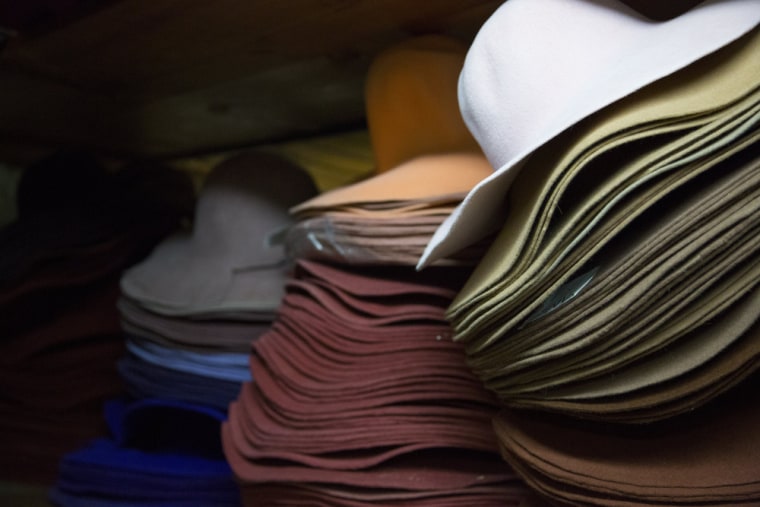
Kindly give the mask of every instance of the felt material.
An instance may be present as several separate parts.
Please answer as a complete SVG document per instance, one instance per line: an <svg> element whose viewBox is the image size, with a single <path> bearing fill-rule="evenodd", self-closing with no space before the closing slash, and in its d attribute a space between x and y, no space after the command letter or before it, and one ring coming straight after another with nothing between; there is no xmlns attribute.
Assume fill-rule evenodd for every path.
<svg viewBox="0 0 760 507"><path fill-rule="evenodd" d="M378 54L369 69L367 79L367 110L368 126L379 174L353 184L334 189L293 207L290 211L302 222L310 219L309 224L300 224L289 232L287 240L294 255L355 264L380 264L413 265L422 252L433 232L473 186L491 173L492 169L464 124L457 106L457 80L464 58L464 48L457 41L439 35L413 38ZM337 230L325 217L340 219ZM371 221L372 228L365 227L367 219ZM417 228L420 223L426 224L424 229Z"/></svg>
<svg viewBox="0 0 760 507"><path fill-rule="evenodd" d="M188 177L162 167L152 167L147 173L142 166L127 167L113 174L100 168L81 171L66 158L67 163L40 162L39 166L28 168L23 201L24 211L18 219L0 232L0 306L0 327L5 338L27 332L76 305L75 301L97 287L102 280L118 275L126 268L138 261L165 235L175 228L191 206L193 192ZM69 168L73 172L71 180L56 186L56 170L65 173ZM91 192L101 192L97 196L81 197ZM52 187L61 195L49 196Z"/></svg>
<svg viewBox="0 0 760 507"><path fill-rule="evenodd" d="M485 507L528 506L527 494L523 485L489 485L469 488L466 494L455 489L431 492L400 492L381 490L366 490L337 485L308 484L302 485L292 485L269 484L250 488L242 488L243 504L249 506L264 504L274 506L315 505L327 505L343 507L366 507L379 504L392 506L401 505L413 507L430 506L442 507L469 506L475 505ZM535 507L542 505L535 498L531 498Z"/></svg>
<svg viewBox="0 0 760 507"><path fill-rule="evenodd" d="M95 497L85 497L75 494L65 493L58 489L52 489L48 496L50 502L54 505L62 507L175 507L199 507L207 504L211 501L214 505L236 507L240 505L240 498L230 494L227 500L218 497L221 495L215 495L211 498L200 497L184 500L171 499L171 500L142 499L136 500L126 500L109 496Z"/></svg>
<svg viewBox="0 0 760 507"><path fill-rule="evenodd" d="M350 265L414 265L437 228L452 210L442 206L430 208L430 214L401 214L397 217L381 215L377 212L351 213L332 210L301 220L289 229L284 244L291 257L337 262ZM437 266L476 264L482 253L482 247L478 245L436 262Z"/></svg>
<svg viewBox="0 0 760 507"><path fill-rule="evenodd" d="M750 505L760 500L760 469L756 458L758 450L757 426L758 408L746 398L756 387L756 378L730 394L669 424L643 427L634 431L604 431L558 419L540 420L527 413L503 411L494 423L502 448L503 456L536 488L562 504L609 505L626 506L660 504L689 505L712 504Z"/></svg>
<svg viewBox="0 0 760 507"><path fill-rule="evenodd" d="M658 267L655 259L673 255L681 255L685 248L695 252L713 237L746 220L748 214L744 209L745 205L755 205L752 196L756 190L757 164L751 162L732 168L723 163L722 174L717 178L698 179L683 187L667 201L651 209L630 225L625 236L607 245L601 250L595 263L599 269L585 289L572 300L544 315L538 316L520 328L538 333L536 343L546 334L553 333L588 314L589 304L616 297L623 289ZM541 346L543 351L553 348L547 343ZM694 242L702 242L699 247Z"/></svg>
<svg viewBox="0 0 760 507"><path fill-rule="evenodd" d="M151 245L175 226L179 219L191 213L194 196L191 182L184 174L151 163L148 171L145 164L134 164L115 172L109 172L89 155L73 152L60 152L38 161L25 169L19 182L17 220L0 230L0 286L13 286L44 264L94 254L99 248L126 233L131 234L131 242L143 237ZM132 246L132 256L136 249Z"/></svg>
<svg viewBox="0 0 760 507"><path fill-rule="evenodd" d="M106 432L101 413L104 400L124 394L124 387L116 370L116 361L125 351L115 304L118 297L118 278L123 270L143 257L158 240L176 227L180 219L192 211L193 188L185 175L154 164L137 164L108 172L89 157L76 154L58 154L28 167L20 181L18 219L0 232L0 328L2 332L0 377L4 387L0 405L3 458L0 462L1 476L25 481L51 483L60 457Z"/></svg>
<svg viewBox="0 0 760 507"><path fill-rule="evenodd" d="M204 320L169 317L151 312L121 296L118 302L118 309L123 328L130 334L147 337L152 341L166 346L201 351L247 352L252 342L271 326L271 319L258 322L252 321L246 322L216 319Z"/></svg>
<svg viewBox="0 0 760 507"><path fill-rule="evenodd" d="M436 232L418 266L423 267L476 241L498 227L505 194L516 175L524 171L523 165L536 150L585 118L655 82L684 68L744 35L760 22L760 7L753 1L705 1L678 17L661 23L652 23L618 2L609 0L599 2L571 1L534 2L519 0L504 3L482 26L471 46L460 78L459 99L464 119L496 171L476 186L459 207Z"/></svg>
<svg viewBox="0 0 760 507"><path fill-rule="evenodd" d="M237 155L219 164L207 178L199 196L192 233L179 233L163 241L145 261L127 271L122 278L121 284L124 294L153 312L168 315L204 315L227 312L271 311L276 308L282 295L282 285L289 268L282 247L272 242L272 237L293 222L287 213L288 208L314 195L316 190L309 176L300 168L276 156L263 153L249 152Z"/></svg>
<svg viewBox="0 0 760 507"><path fill-rule="evenodd" d="M633 395L614 395L585 399L577 398L577 392L587 389L590 394L597 385L593 381L578 386L570 385L566 388L559 388L550 395L549 408L558 411L568 411L586 418L600 418L622 422L648 422L669 417L694 408L730 389L757 370L758 359L757 290L748 296L713 325L700 330L691 340L703 340L709 344L702 344L703 349L712 345L713 350L708 349L710 356L698 358L703 361L691 370L676 372L677 376L654 385L637 389ZM653 375L672 374L676 370L691 366L686 362L695 354L693 341L671 347L667 353L620 370L620 382L624 384L632 378L641 381L642 375ZM515 404L519 406L540 406L541 402L528 398ZM605 387L615 383L614 379L602 379L597 379L597 384ZM726 334L735 341L725 345L726 337L715 334ZM678 356L676 367L667 362ZM687 360L680 358L679 353L687 355Z"/></svg>
<svg viewBox="0 0 760 507"><path fill-rule="evenodd" d="M589 188L577 191L572 202L608 200L622 190L621 181L638 171L642 177L658 168L669 168L661 162L653 165L649 160L656 160L655 150L685 160L682 153L673 149L692 149L697 146L690 139L702 140L698 133L690 130L702 126L702 132L707 133L715 126L723 125L730 129L730 122L753 108L757 79L757 62L752 56L760 43L760 36L756 33L678 73L649 87L593 117L549 146L534 159L536 170L526 171L516 183L513 210L492 250L501 252L499 260L484 259L482 268L476 271L453 305L456 309L461 301L477 302L473 297L488 298L488 289L496 290L496 278L507 272L510 277L499 284L515 281L524 268L516 268L533 260L533 267L545 264L552 250L538 249L536 244L547 231L554 209L561 204L559 197L574 179L588 173ZM663 127L670 133L675 128L692 138L671 138L660 134L650 138L658 144L639 146L632 144L633 154L625 151L626 144L660 133ZM536 253L522 261L519 256L527 247L526 252L539 252L543 261L534 261ZM605 151L617 149L622 151L610 160L605 160ZM594 160L600 159L601 168L595 171ZM568 238L578 243L577 233ZM721 139L719 133L713 133L716 142ZM614 171L608 168L610 163L614 164ZM527 235L534 235L528 244Z"/></svg>
<svg viewBox="0 0 760 507"><path fill-rule="evenodd" d="M678 207L667 215L661 207L641 219L639 232L630 233L611 246L618 258L596 257L606 270L596 275L587 290L553 314L532 321L516 332L504 351L513 354L509 366L515 370L521 368L520 358L535 357L538 361L578 351L582 342L590 343L589 332L606 324L605 330L610 333L622 327L632 331L663 309L688 303L690 298L697 295L695 282L716 279L716 269L731 270L741 261L742 248L746 245L744 256L751 255L753 236L746 233L754 228L753 211L757 205L757 161L741 169L737 178L716 182L724 189L728 187L739 199L733 202L728 195L718 195L711 209L705 192L699 192L690 199L690 205ZM650 305L644 293L668 290L670 297L664 301L656 301L657 309L647 310L647 317L634 310ZM666 243L677 238L677 229L662 224L677 222L687 235L665 250ZM678 277L662 275L680 265ZM689 293L677 298L680 286L686 287ZM698 312L703 320L708 314L703 306ZM586 329L567 336L563 334L573 329ZM541 327L545 320L553 322L553 326ZM686 320L689 314L681 313L680 319ZM606 348L613 343L604 338ZM636 289L634 283L641 283L643 288ZM688 265L687 260L701 258ZM668 204L680 203L677 198ZM708 259L712 264L705 268Z"/></svg>
<svg viewBox="0 0 760 507"><path fill-rule="evenodd" d="M357 296L407 296L411 293L421 295L430 295L449 299L454 297L469 273L469 269L459 269L445 268L441 270L432 269L426 272L418 273L410 272L409 268L389 266L380 266L369 268L353 268L329 263L300 260L297 264L296 277L303 279L310 276L334 286Z"/></svg>
<svg viewBox="0 0 760 507"><path fill-rule="evenodd" d="M167 368L188 373L227 381L240 382L251 380L250 374L248 370L248 353L216 352L196 352L165 347L153 342L135 337L129 337L126 343L127 349L134 355L145 361Z"/></svg>
<svg viewBox="0 0 760 507"><path fill-rule="evenodd" d="M115 306L118 295L118 285L113 279L106 283L101 283L76 301L76 311L65 311L54 315L50 321L41 323L26 332L5 336L0 357L0 364L6 367L12 365L33 362L35 357L57 347L65 346L69 343L75 343L88 337L113 336L120 332L119 321Z"/></svg>
<svg viewBox="0 0 760 507"><path fill-rule="evenodd" d="M589 309L592 313L585 317L577 310L586 298L571 302L555 319L565 327L543 335L529 326L515 334L510 344L519 343L520 337L536 338L520 347L500 352L493 351L471 357L470 363L487 378L499 377L507 381L488 381L504 400L521 397L521 393L537 392L583 380L613 373L633 362L641 363L654 358L653 354L667 347L676 347L674 340L693 338L689 333L717 318L745 294L753 290L758 280L756 260L758 245L754 208L758 200L755 191L715 220L718 236L707 228L697 228L689 243L672 251L666 250L650 264L652 268L646 276L631 278L631 284L618 285L617 294L597 293L597 304ZM740 338L742 327L731 327L739 316L734 315L727 325L713 330L721 337L710 340L711 346ZM695 344L678 354L673 365L686 363L691 354L701 354ZM755 316L756 303L745 310L748 319ZM642 296L646 293L667 295L661 298ZM621 267L631 258L623 256L620 262ZM668 368L667 363L659 361L660 368ZM701 361L707 361L709 357L701 356ZM737 225L725 225L733 221Z"/></svg>
<svg viewBox="0 0 760 507"><path fill-rule="evenodd" d="M297 216L304 213L366 203L399 202L410 204L420 204L450 200L460 201L468 190L493 170L486 159L478 153L448 153L444 154L432 154L401 161L391 170L349 186L341 187L321 194L294 207L291 211Z"/></svg>
<svg viewBox="0 0 760 507"><path fill-rule="evenodd" d="M17 220L0 230L0 286L12 286L44 264L84 256L126 233L131 233L133 242L140 237L146 238L150 244L175 226L178 220L192 211L193 190L188 177L162 166L151 166L148 173L142 165L132 165L114 173L107 171L93 158L82 153L61 152L38 161L25 169L19 182ZM146 217L152 218L148 224L142 222Z"/></svg>
<svg viewBox="0 0 760 507"><path fill-rule="evenodd" d="M323 501L338 505L355 497L355 501L420 500L420 505L466 504L499 492L504 500L525 498L526 492L497 456L491 425L495 402L466 366L461 345L452 342L443 312L462 280L462 271L452 268L438 268L419 274L409 267L373 267L365 270L301 259L286 286L286 294L272 328L253 344L250 366L255 382L244 384L237 400L230 405L230 417L221 429L226 457L253 502L259 486L272 493L272 502L296 501L301 496L270 488L287 482L299 488L315 483L332 491Z"/></svg>
<svg viewBox="0 0 760 507"><path fill-rule="evenodd" d="M645 160L665 156L653 170L666 169L658 174L644 173L619 194L600 191L596 194L591 193L583 204L590 204L599 196L609 196L610 202L603 213L588 213L593 221L584 226L583 233L573 233L574 225L563 225L552 235L547 238L548 245L538 248L538 240L532 243L533 248L540 253L541 258L523 262L524 268L510 272L507 279L498 283L503 300L513 307L520 307L520 313L514 316L515 320L523 318L539 304L533 299L533 306L522 303L528 299L531 290L535 290L554 273L563 273L566 278L554 277L551 281L555 289L567 280L570 270L558 268L559 262L581 264L640 214L658 201L705 171L719 170L722 161L750 146L759 138L752 126L758 118L756 111L750 110L745 114L739 113L739 118L725 117L726 123L710 124L676 141L674 146L668 146L645 156ZM678 147L716 127L718 131L701 139L705 144L699 158L681 152ZM493 256L484 261L483 271L492 270ZM577 213L570 212L571 218L567 221L584 220L575 216L586 212L582 210ZM641 161L634 160L626 169L636 169ZM480 295L478 299L496 290L493 286ZM539 270L543 270L543 276L530 277ZM497 240L492 249L501 245L502 241ZM693 148L703 148L698 142ZM489 317L482 315L477 315L481 319ZM476 284L477 275L471 281ZM561 246L563 241L568 245Z"/></svg>
<svg viewBox="0 0 760 507"><path fill-rule="evenodd" d="M117 363L118 371L127 391L135 397L140 398L161 398L184 401L190 403L208 406L222 410L226 410L230 402L237 398L242 383L189 373L144 361L130 354L120 358Z"/></svg>
<svg viewBox="0 0 760 507"><path fill-rule="evenodd" d="M124 390L115 368L115 362L124 351L123 339L119 333L118 318L114 305L118 292L117 279L101 280L81 293L66 291L66 304L49 310L49 318L44 318L46 307L23 307L15 312L14 318L29 318L22 329L14 332L7 328L0 349L0 375L4 387L0 409L0 445L3 449L4 458L0 460L0 474L7 479L49 484L54 478L60 457L90 439L104 434L105 430L101 415L101 404L105 399L123 394ZM0 312L11 312L13 307L5 306Z"/></svg>
<svg viewBox="0 0 760 507"><path fill-rule="evenodd" d="M228 465L223 458L219 436L219 425L226 417L223 412L211 408L172 400L144 399L132 402L113 400L106 405L105 417L111 431L111 438L95 440L85 447L69 454L61 461L59 477L50 499L68 505L104 504L110 499L126 502L164 505L173 502L183 505L235 505L240 499Z"/></svg>
<svg viewBox="0 0 760 507"><path fill-rule="evenodd" d="M715 357L742 348L734 342L744 339L753 321L753 292L758 281L756 232L760 104L757 51L760 47L760 32L753 30L735 42L595 114L537 150L527 162L512 186L511 214L481 262L447 311L457 340L465 344L469 364L503 404L569 412L582 417L632 423L671 417L727 390L756 369L755 354L748 353L733 376L716 367ZM582 389L563 399L569 387L594 389L594 382L616 374L616 389L585 403ZM723 327L711 327L718 337L710 340L702 327L728 315ZM658 358L670 353L670 364Z"/></svg>
<svg viewBox="0 0 760 507"><path fill-rule="evenodd" d="M457 79L463 65L466 49L462 43L454 38L438 35L427 35L414 37L382 51L372 61L366 77L365 94L367 122L377 173L381 174L405 162L424 155L452 152L479 152L477 144L463 122L457 100Z"/></svg>

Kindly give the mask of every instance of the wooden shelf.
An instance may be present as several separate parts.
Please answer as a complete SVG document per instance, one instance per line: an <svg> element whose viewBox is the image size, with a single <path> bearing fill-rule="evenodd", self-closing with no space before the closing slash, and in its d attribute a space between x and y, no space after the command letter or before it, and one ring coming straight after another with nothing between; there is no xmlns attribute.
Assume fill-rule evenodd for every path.
<svg viewBox="0 0 760 507"><path fill-rule="evenodd" d="M391 0L117 0L40 33L23 33L11 39L0 57L0 157L21 158L25 153L61 145L79 146L111 155L172 157L304 137L363 126L364 117L363 88L367 66L378 51L405 38L425 33L443 33L468 42L502 0L438 0L431 2Z"/></svg>

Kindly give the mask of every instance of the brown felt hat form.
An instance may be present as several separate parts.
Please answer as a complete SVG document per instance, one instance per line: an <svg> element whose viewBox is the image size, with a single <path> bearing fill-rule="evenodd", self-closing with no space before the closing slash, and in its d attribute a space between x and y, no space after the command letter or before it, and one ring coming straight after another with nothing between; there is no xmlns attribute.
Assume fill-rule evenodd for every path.
<svg viewBox="0 0 760 507"><path fill-rule="evenodd" d="M120 281L124 295L151 311L166 315L205 315L242 314L248 312L270 314L278 306L289 267L283 247L272 239L292 223L288 208L316 194L316 187L307 172L279 156L257 152L247 152L228 159L213 169L200 193L192 232L178 233L161 243L145 261L126 272Z"/></svg>
<svg viewBox="0 0 760 507"><path fill-rule="evenodd" d="M760 504L760 434L757 430L760 419L760 409L754 398L758 385L756 377L732 393L665 425L646 425L631 431L614 431L608 427L603 431L566 420L537 418L529 412L504 410L495 420L494 424L504 457L534 489L561 505L576 505L630 507L648 505L729 505L753 506Z"/></svg>

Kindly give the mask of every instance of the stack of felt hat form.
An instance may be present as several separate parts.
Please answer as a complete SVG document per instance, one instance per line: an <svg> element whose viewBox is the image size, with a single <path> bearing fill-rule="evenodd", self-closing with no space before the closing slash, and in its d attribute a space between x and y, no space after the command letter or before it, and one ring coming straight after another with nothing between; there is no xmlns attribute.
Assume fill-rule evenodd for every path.
<svg viewBox="0 0 760 507"><path fill-rule="evenodd" d="M760 240L760 128L760 3L739 1L705 1L668 20L651 21L620 2L510 0L497 10L481 29L469 51L460 82L460 103L465 120L496 170L476 187L435 234L420 265L459 249L499 226L497 237L448 311L456 339L466 347L468 364L505 407L495 422L504 457L529 483L561 505L757 505L760 501L760 462L755 455L760 433L753 399L725 395L728 390L752 379L760 356Z"/></svg>
<svg viewBox="0 0 760 507"><path fill-rule="evenodd" d="M240 505L240 494L221 448L220 425L227 417L227 405L238 396L242 382L250 379L249 359L251 343L269 326L282 297L286 276L293 269L277 237L292 222L287 209L317 194L310 176L301 168L277 156L250 151L226 159L210 171L199 194L192 225L164 239L145 260L126 271L121 278L122 295L117 303L128 349L117 365L130 397L111 401L105 411L110 435L66 456L61 462L59 478L50 498L59 505L148 505L163 506Z"/></svg>
<svg viewBox="0 0 760 507"><path fill-rule="evenodd" d="M428 226L443 219L455 196L463 196L476 178L482 178L486 163L456 113L456 80L465 55L461 45L443 37L426 37L383 52L369 72L368 95L381 83L389 83L383 100L367 99L391 117L396 106L409 126L399 120L393 142L377 141L377 117L370 114L370 131L379 161L386 152L397 156L381 174L350 186L336 189L294 207L295 215L320 228L313 248L285 245L299 254L296 271L286 285L286 292L273 327L253 344L251 363L253 382L246 383L222 430L225 453L241 484L245 505L314 505L351 506L386 505L429 506L516 505L531 493L499 456L491 421L496 409L495 400L465 365L462 347L452 341L444 313L471 268L441 262L424 274L415 272L413 265L433 231ZM325 249L323 222L332 220L340 235L331 236ZM308 226L300 222L284 237L292 239L308 233ZM417 115L414 104L428 104L436 114ZM349 231L366 230L366 234L355 235ZM431 119L449 117L446 123Z"/></svg>
<svg viewBox="0 0 760 507"><path fill-rule="evenodd" d="M124 393L117 371L116 362L125 349L115 305L119 293L118 282L122 271L142 258L192 210L193 192L189 179L162 167L137 165L109 172L99 161L83 153L61 152L42 159L24 170L17 188L18 218L0 230L0 376L3 385L0 406L0 478L49 484L55 476L58 461L63 454L104 433L102 406L104 400Z"/></svg>
<svg viewBox="0 0 760 507"><path fill-rule="evenodd" d="M146 260L125 273L121 281L123 294L119 306L129 354L118 364L128 388L134 395L171 398L225 409L238 393L242 382L250 379L248 360L251 342L270 326L283 294L285 280L292 267L278 237L293 221L288 212L288 208L316 194L314 183L303 169L278 156L257 152L246 152L228 158L212 169L200 191L192 230L179 232L163 241Z"/></svg>

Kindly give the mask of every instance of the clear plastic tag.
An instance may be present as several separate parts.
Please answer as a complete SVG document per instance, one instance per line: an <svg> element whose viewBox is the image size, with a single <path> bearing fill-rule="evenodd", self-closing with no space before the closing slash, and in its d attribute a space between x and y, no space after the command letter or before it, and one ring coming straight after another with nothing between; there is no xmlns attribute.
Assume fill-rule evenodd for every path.
<svg viewBox="0 0 760 507"><path fill-rule="evenodd" d="M581 292L591 281L599 270L598 266L589 271L570 280L561 286L553 293L537 308L530 314L522 324L521 328L530 323L536 321L554 311L578 296Z"/></svg>

